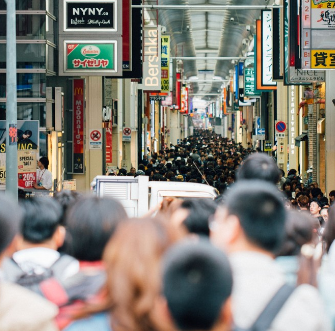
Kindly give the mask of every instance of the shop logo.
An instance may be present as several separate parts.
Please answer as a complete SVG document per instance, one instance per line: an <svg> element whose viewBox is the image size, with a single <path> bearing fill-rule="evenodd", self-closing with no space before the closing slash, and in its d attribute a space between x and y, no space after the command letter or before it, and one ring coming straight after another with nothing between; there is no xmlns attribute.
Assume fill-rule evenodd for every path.
<svg viewBox="0 0 335 331"><path fill-rule="evenodd" d="M91 45L86 45L88 46L84 46L81 50L81 54L86 57L95 57L99 55L100 54L100 50L97 46Z"/></svg>

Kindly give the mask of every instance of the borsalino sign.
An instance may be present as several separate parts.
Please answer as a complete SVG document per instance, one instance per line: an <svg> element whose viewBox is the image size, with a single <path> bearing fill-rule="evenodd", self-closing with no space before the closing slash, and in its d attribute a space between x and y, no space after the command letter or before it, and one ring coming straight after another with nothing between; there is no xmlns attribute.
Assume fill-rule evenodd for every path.
<svg viewBox="0 0 335 331"><path fill-rule="evenodd" d="M89 2L85 1L80 1L66 0L64 7L64 31L73 31L94 30L96 31L107 30L111 32L117 29L116 25L117 21L116 10L116 0L98 1L93 1Z"/></svg>

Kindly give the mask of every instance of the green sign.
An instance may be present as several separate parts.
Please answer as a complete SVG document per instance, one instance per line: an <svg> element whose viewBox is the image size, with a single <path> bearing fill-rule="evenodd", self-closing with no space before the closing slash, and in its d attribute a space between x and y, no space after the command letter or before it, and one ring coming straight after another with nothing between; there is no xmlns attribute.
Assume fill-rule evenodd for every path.
<svg viewBox="0 0 335 331"><path fill-rule="evenodd" d="M256 89L255 71L254 64L254 57L249 57L245 60L244 73L244 85L245 93L244 91L245 96L259 96L260 94Z"/></svg>
<svg viewBox="0 0 335 331"><path fill-rule="evenodd" d="M114 43L103 43L99 44L87 43L84 44L80 43L66 43L67 60L66 69L69 70L88 70L92 71L97 70L115 70L115 47Z"/></svg>

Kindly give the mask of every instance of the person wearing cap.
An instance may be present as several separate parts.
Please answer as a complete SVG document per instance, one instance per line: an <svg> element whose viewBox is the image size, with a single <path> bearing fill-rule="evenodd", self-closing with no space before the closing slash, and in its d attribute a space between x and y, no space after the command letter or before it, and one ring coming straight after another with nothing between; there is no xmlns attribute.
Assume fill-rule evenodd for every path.
<svg viewBox="0 0 335 331"><path fill-rule="evenodd" d="M36 181L33 185L35 189L40 190L50 190L52 187L52 174L48 169L49 161L47 157L41 157L37 163L38 167L38 168L36 172Z"/></svg>

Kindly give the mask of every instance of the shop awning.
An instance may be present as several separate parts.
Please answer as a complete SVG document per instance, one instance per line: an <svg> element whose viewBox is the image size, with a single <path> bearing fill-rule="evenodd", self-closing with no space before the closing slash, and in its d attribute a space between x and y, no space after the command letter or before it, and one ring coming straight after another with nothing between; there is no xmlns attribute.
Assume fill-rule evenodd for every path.
<svg viewBox="0 0 335 331"><path fill-rule="evenodd" d="M296 147L300 147L300 142L302 141L306 141L308 140L308 136L307 133L302 133L302 134L296 137L295 140L295 145Z"/></svg>

